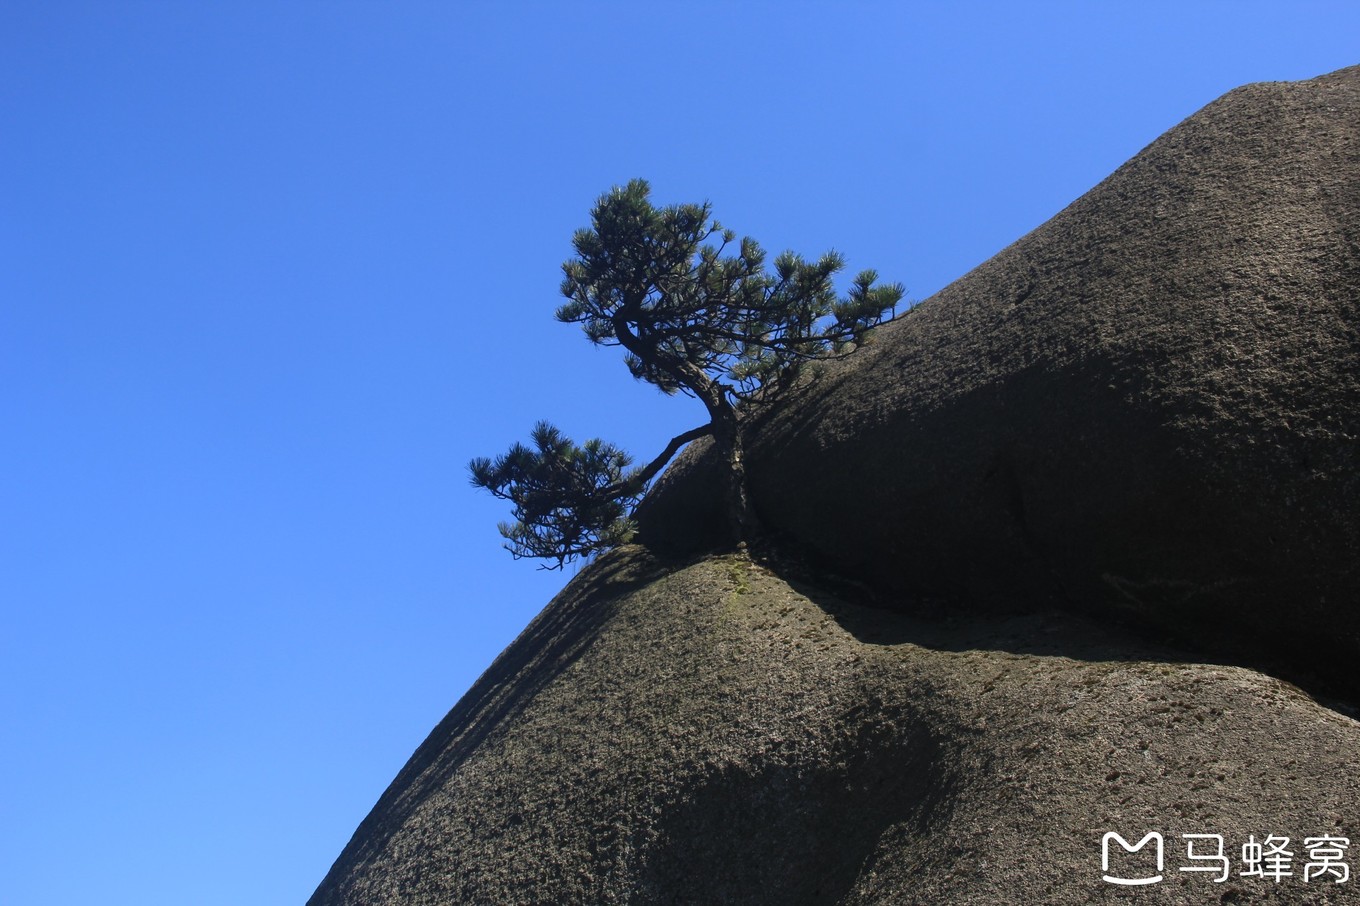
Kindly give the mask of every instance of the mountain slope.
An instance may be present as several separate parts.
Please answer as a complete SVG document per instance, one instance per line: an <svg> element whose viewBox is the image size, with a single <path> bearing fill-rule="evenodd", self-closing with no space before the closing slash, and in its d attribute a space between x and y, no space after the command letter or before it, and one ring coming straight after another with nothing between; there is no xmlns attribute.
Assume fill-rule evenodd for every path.
<svg viewBox="0 0 1360 906"><path fill-rule="evenodd" d="M369 814L310 901L314 906L473 903L1339 903L1360 900L1356 880L1303 879L1306 837L1357 837L1359 723L1265 673L1211 662L1246 646L1353 693L1360 628L1360 67L1303 83L1254 85L1231 93L1176 127L1061 214L878 334L875 344L826 369L754 417L748 446L753 498L774 534L812 565L798 581L740 557L705 554L723 533L710 462L698 445L669 470L640 513L645 545L618 550L583 571L529 626L430 735ZM1102 835L1115 831L1132 843L1154 830L1166 838L1164 879L1141 888L1102 881ZM1294 875L1277 882L1239 875L1241 845L1271 834L1294 840ZM1189 859L1185 834L1221 834L1234 873L1221 884ZM1126 616L1196 644L1192 656L1122 628Z"/></svg>
<svg viewBox="0 0 1360 906"><path fill-rule="evenodd" d="M579 903L1087 903L1122 893L1100 879L1101 836L1115 830L1132 842L1146 834L1217 833L1240 846L1251 835L1355 835L1360 726L1274 679L1240 668L1188 664L1171 652L1133 646L1080 618L1051 615L931 623L852 605L812 588L791 585L740 558L715 558L668 570L636 548L606 558L556 599L427 741L376 807L310 902L314 904ZM1278 901L1274 884L1238 880L1221 889L1203 876L1183 875L1165 885L1200 902L1235 889L1240 902ZM1310 890L1298 883L1283 889L1299 898Z"/></svg>
<svg viewBox="0 0 1360 906"><path fill-rule="evenodd" d="M824 372L755 421L747 441L753 501L772 529L837 571L875 585L951 600L961 607L1032 608L1057 603L1094 613L1134 616L1213 647L1216 639L1239 647L1255 638L1360 695L1353 661L1360 652L1360 260L1360 66L1306 82L1251 85L1231 92L1174 128L1060 214L879 333L875 344ZM682 548L713 534L716 512L696 506L690 456L668 475L642 511L643 537L658 548Z"/></svg>

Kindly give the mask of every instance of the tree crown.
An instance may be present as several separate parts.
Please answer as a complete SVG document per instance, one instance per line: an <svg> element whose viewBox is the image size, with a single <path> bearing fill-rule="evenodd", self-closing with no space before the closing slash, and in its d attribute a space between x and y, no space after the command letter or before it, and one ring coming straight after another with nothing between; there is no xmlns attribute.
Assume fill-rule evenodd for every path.
<svg viewBox="0 0 1360 906"><path fill-rule="evenodd" d="M708 203L653 207L647 181L635 180L600 197L592 213L592 227L579 230L572 239L576 257L564 263L561 292L569 300L556 310L558 320L579 324L594 344L624 346L629 372L669 393L680 391L705 398L705 388L744 397L773 379L791 379L801 363L842 353L859 342L903 297L901 284L874 286L878 275L870 269L858 274L846 298L837 295L831 280L845 266L843 256L833 251L812 262L788 251L775 258L773 274L765 270L766 253L753 238L741 238L712 219Z"/></svg>
<svg viewBox="0 0 1360 906"><path fill-rule="evenodd" d="M712 219L708 203L653 207L647 182L636 179L601 196L592 212L592 226L577 231L572 241L576 256L564 263L561 291L568 301L556 310L558 320L579 324L593 344L623 346L629 372L667 392L699 397L708 411L710 422L674 438L663 453L643 468L630 469L631 459L623 451L596 438L579 446L545 421L532 432L533 449L517 443L497 459L475 458L469 465L472 483L514 504L514 521L498 526L513 556L545 558L553 568L624 542L632 533L631 511L652 479L681 446L700 436L711 435L728 465L728 513L738 540L755 533L759 524L746 498L738 404L762 388L790 383L803 363L851 352L903 297L901 284L876 285L877 274L869 269L856 276L846 297L839 296L831 283L845 262L834 250L811 262L789 251L775 258L773 272L766 272L764 250L749 236L741 239Z"/></svg>

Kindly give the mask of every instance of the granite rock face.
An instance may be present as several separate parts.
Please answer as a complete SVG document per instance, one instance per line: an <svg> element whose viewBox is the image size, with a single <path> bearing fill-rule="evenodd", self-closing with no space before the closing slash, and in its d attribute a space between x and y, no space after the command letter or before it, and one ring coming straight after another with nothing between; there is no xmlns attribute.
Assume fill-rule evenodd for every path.
<svg viewBox="0 0 1360 906"><path fill-rule="evenodd" d="M1306 82L1255 84L1233 91L1181 123L1060 214L877 334L875 344L825 370L754 423L747 444L752 498L771 529L843 574L880 587L947 599L970 611L1068 605L1091 613L1135 616L1193 639L1251 645L1254 639L1360 693L1360 389L1360 66ZM644 538L658 548L683 548L719 533L718 513L690 488L704 472L690 455L668 476L642 511Z"/></svg>
<svg viewBox="0 0 1360 906"><path fill-rule="evenodd" d="M1353 658L1360 652L1360 67L1303 83L1248 85L1168 133L1060 215L879 333L874 343L756 415L748 444L752 494L771 531L817 568L785 575L740 556L706 553L724 536L710 462L699 445L686 453L650 496L642 515L644 545L619 549L582 572L511 645L425 741L356 832L309 903L313 906L415 906L416 903L1360 903L1360 727L1352 707L1228 661L1253 641L1339 691L1358 690ZM1242 874L1242 845L1289 836L1293 873L1277 882ZM1102 864L1102 838L1163 835L1163 879L1144 887L1101 877L1148 878L1152 848ZM1345 837L1347 873L1310 871L1307 839ZM1192 857L1186 834L1220 835L1230 873ZM1122 619L1174 630L1196 653L1132 632ZM1215 838L1198 837L1193 854L1213 853Z"/></svg>
<svg viewBox="0 0 1360 906"><path fill-rule="evenodd" d="M1326 877L1282 882L1240 877L1239 851L1251 836L1286 835L1295 841L1332 835L1360 842L1359 724L1271 677L1241 668L1193 663L1175 652L1136 645L1082 617L1054 614L932 622L852 605L810 586L793 585L738 557L704 559L682 569L666 568L635 547L616 552L576 579L537 619L430 736L370 814L311 901L314 906L583 903L787 904L1040 903L1339 903L1360 901L1360 887ZM1164 838L1165 880L1149 887L1121 887L1102 880L1102 837L1114 831L1133 844L1154 830ZM1233 863L1232 877L1178 871L1190 862L1183 834L1219 834ZM1153 863L1113 849L1111 874L1147 878Z"/></svg>

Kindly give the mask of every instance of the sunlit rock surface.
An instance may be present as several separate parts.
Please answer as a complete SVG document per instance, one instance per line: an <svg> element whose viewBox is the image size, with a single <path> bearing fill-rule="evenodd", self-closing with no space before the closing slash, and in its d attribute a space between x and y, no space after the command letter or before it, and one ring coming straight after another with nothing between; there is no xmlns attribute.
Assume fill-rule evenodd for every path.
<svg viewBox="0 0 1360 906"><path fill-rule="evenodd" d="M749 472L758 509L790 555L780 573L735 555L703 555L723 533L702 450L687 454L666 476L641 514L647 547L622 548L581 572L434 730L357 831L310 903L1343 903L1360 901L1360 728L1346 702L1360 687L1360 68L1306 82L1245 86L1188 119L1037 231L880 332L872 345L773 403L752 423ZM1242 845L1288 836L1292 874L1278 881L1243 874ZM1153 831L1164 841L1162 880L1141 886L1114 884L1153 877L1152 846L1102 864L1102 838L1111 831L1134 843ZM1213 859L1192 859L1185 834L1219 835L1230 868L1224 881ZM1345 884L1309 838L1353 840ZM1216 837L1198 837L1194 855L1214 854Z"/></svg>

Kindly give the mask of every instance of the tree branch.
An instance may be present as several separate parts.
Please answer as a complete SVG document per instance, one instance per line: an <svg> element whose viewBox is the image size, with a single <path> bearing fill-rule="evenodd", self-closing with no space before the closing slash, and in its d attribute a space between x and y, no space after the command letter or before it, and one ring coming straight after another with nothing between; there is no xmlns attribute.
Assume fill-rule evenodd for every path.
<svg viewBox="0 0 1360 906"><path fill-rule="evenodd" d="M631 496L648 483L670 460L678 450L690 442L701 437L712 435L714 427L711 423L697 427L672 438L663 452L642 469L636 471L627 478L604 489L601 494L606 497Z"/></svg>

